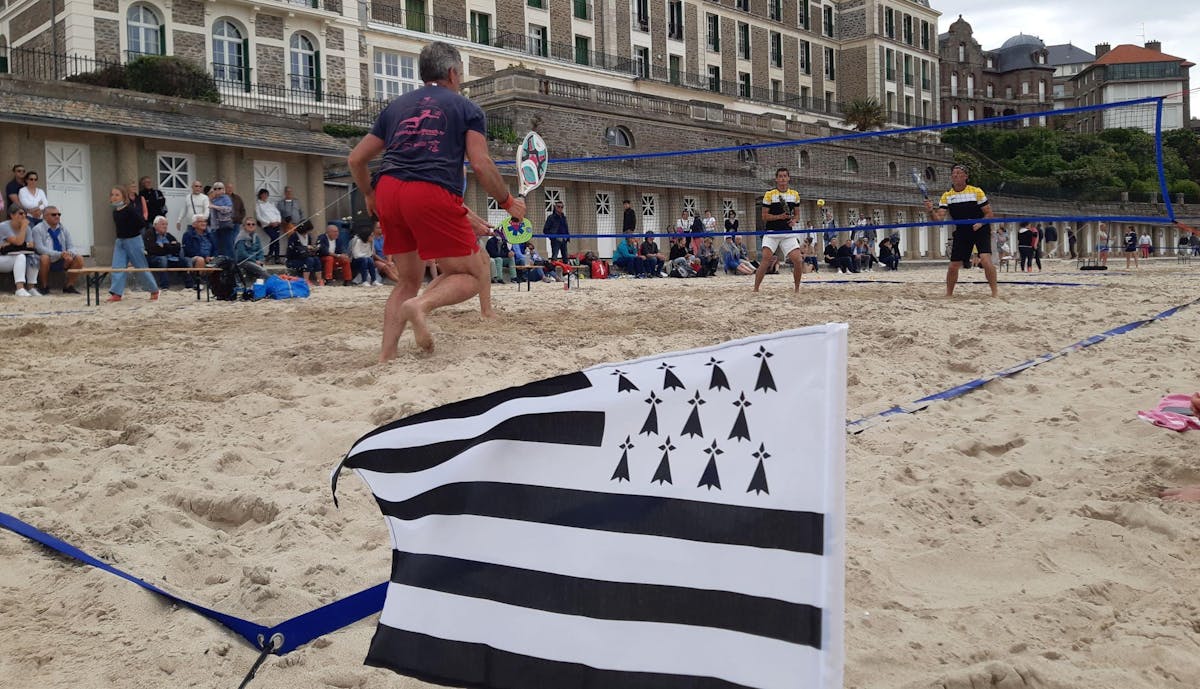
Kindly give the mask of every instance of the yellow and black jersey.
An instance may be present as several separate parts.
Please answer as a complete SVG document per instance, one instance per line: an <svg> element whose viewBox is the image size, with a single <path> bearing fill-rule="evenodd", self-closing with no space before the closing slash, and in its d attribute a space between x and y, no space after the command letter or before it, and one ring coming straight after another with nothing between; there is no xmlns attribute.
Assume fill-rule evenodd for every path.
<svg viewBox="0 0 1200 689"><path fill-rule="evenodd" d="M948 210L950 218L957 220L975 219L985 217L984 208L989 202L984 192L979 188L972 185L966 185L961 191L949 190L943 193L940 199L939 207Z"/></svg>
<svg viewBox="0 0 1200 689"><path fill-rule="evenodd" d="M774 215L786 214L791 215L799 204L800 198L798 192L789 188L781 192L776 188L771 188L764 196L762 202L768 213ZM764 230L781 230L786 231L790 229L788 220L771 220L766 222L764 226Z"/></svg>

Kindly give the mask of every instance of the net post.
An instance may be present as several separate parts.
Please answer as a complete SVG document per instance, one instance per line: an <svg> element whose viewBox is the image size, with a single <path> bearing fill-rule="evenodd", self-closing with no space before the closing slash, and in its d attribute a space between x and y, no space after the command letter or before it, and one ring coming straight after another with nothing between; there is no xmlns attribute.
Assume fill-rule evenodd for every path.
<svg viewBox="0 0 1200 689"><path fill-rule="evenodd" d="M1175 215L1165 175L1163 151L1162 119L1165 101L1165 97L1158 97L1156 101L1155 124L1155 142L1156 158L1160 188L1163 197L1166 214L1170 221L1174 222Z"/></svg>

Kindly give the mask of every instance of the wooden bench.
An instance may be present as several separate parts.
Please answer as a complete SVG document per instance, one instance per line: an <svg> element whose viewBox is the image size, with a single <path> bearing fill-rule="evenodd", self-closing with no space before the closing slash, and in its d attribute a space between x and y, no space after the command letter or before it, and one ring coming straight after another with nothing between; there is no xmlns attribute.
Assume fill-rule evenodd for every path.
<svg viewBox="0 0 1200 689"><path fill-rule="evenodd" d="M86 267L79 269L68 269L68 273L84 275L85 281L85 293L87 297L87 305L91 306L92 292L94 288L96 305L100 305L100 288L104 278L114 273L157 272L167 272L184 273L188 272L205 274L218 272L218 269L206 267L202 268L123 268L101 267ZM197 279L195 287L198 302L201 298L201 283L203 283L206 299L211 299L207 280Z"/></svg>
<svg viewBox="0 0 1200 689"><path fill-rule="evenodd" d="M582 266L570 266L564 271L566 279L566 289L570 289L570 281L573 276L575 280L575 287L579 288L580 273L583 268ZM538 268L542 268L545 272L549 273L554 271L555 267L547 268L543 266L536 266L523 265L519 266L512 266L515 271L528 271ZM531 291L532 287L532 282L527 279L523 280L515 280L518 291L522 282L526 285L527 291Z"/></svg>

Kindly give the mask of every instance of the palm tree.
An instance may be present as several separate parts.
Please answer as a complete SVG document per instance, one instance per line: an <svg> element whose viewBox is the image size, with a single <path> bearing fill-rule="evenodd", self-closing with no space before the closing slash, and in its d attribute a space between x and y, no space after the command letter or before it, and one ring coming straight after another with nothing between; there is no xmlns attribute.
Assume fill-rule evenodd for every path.
<svg viewBox="0 0 1200 689"><path fill-rule="evenodd" d="M887 122L887 115L879 101L873 98L855 99L846 104L843 111L843 122L852 127L857 131L864 132L882 128Z"/></svg>

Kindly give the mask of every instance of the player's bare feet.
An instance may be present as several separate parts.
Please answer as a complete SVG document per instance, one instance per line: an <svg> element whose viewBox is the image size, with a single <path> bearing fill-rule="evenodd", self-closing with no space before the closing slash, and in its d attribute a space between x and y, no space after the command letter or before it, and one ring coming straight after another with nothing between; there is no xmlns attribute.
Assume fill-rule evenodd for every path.
<svg viewBox="0 0 1200 689"><path fill-rule="evenodd" d="M401 312L411 327L415 341L418 347L428 353L433 351L434 343L433 338L426 321L426 315L415 299L410 299L402 305Z"/></svg>
<svg viewBox="0 0 1200 689"><path fill-rule="evenodd" d="M1200 502L1200 486L1183 486L1185 487L1167 488L1160 491L1160 497L1164 500L1182 502Z"/></svg>
<svg viewBox="0 0 1200 689"><path fill-rule="evenodd" d="M495 320L499 319L499 313L493 309L490 309L485 312L481 312L481 318L488 320Z"/></svg>

